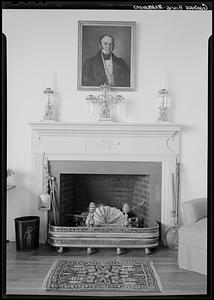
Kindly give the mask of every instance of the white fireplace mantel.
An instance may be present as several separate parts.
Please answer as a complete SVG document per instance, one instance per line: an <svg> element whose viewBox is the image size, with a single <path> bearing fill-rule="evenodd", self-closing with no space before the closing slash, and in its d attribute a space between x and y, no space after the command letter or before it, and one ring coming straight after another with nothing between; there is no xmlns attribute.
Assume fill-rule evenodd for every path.
<svg viewBox="0 0 214 300"><path fill-rule="evenodd" d="M31 125L32 129L38 132L39 136L50 135L58 135L64 134L62 135L73 134L83 134L85 133L90 134L99 133L118 134L129 134L134 135L138 134L149 135L171 135L176 132L179 132L183 126L182 124L178 124L165 122L149 123L120 123L104 121L96 122L74 122L76 123L68 122L40 121L42 122L36 122L28 123Z"/></svg>
<svg viewBox="0 0 214 300"><path fill-rule="evenodd" d="M43 184L43 155L45 154L49 160L78 161L121 161L162 162L162 205L161 210L162 236L172 224L171 212L172 208L172 175L176 170L176 164L180 159L180 135L183 125L172 123L117 123L105 121L92 123L86 122L71 123L67 122L42 121L29 123L32 131L32 208L35 213L40 215L41 228L40 235L41 241L46 240L47 224L47 212L39 211L39 196L42 192Z"/></svg>

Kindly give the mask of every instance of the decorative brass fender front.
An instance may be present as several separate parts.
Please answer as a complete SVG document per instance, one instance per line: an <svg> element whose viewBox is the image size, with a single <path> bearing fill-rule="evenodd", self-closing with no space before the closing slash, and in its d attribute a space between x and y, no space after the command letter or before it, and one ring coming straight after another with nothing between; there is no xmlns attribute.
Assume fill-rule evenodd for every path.
<svg viewBox="0 0 214 300"><path fill-rule="evenodd" d="M101 248L105 247L112 248L117 248L117 254L122 254L121 248L144 248L146 255L150 253L152 248L157 247L159 243L159 226L157 222L154 227L142 228L130 227L130 223L128 217L129 208L128 204L124 204L123 208L123 212L114 207L104 206L97 207L92 201L89 206L89 213L86 220L86 226L71 227L69 226L55 226L51 224L49 226L49 235L48 240L50 245L58 248L58 253L63 253L63 247L87 247L87 253L90 254L94 252L94 248Z"/></svg>

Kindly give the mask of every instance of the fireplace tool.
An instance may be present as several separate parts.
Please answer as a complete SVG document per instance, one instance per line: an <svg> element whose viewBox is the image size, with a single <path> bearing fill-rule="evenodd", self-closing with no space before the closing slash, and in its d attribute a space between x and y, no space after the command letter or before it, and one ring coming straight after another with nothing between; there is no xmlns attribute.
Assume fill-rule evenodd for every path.
<svg viewBox="0 0 214 300"><path fill-rule="evenodd" d="M174 173L172 173L172 180L173 200L173 205L172 216L174 219L174 226L173 226L167 231L166 236L166 240L168 245L171 249L176 250L178 249L178 230L179 226L178 221L178 209L179 199L180 179L180 164L181 163L177 162L176 167L176 181L174 178Z"/></svg>
<svg viewBox="0 0 214 300"><path fill-rule="evenodd" d="M55 182L56 178L52 176L52 178L50 175L49 179L50 193L51 204L52 206L54 220L54 224L57 225L57 220L56 215L57 207L55 195Z"/></svg>
<svg viewBox="0 0 214 300"><path fill-rule="evenodd" d="M48 161L46 157L44 155L43 162L43 192L40 196L40 205L39 209L42 210L50 210L52 206L54 222L54 224L57 225L56 213L57 209L56 201L55 196L55 179L57 178L49 176L48 165Z"/></svg>
<svg viewBox="0 0 214 300"><path fill-rule="evenodd" d="M47 158L43 157L43 192L40 196L40 205L39 209L42 210L50 210L51 197L49 193L49 178L48 167L48 163Z"/></svg>

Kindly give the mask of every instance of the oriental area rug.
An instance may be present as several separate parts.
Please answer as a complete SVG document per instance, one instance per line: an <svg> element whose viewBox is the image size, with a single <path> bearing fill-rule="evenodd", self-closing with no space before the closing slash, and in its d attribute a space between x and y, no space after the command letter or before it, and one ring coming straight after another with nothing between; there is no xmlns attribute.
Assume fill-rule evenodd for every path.
<svg viewBox="0 0 214 300"><path fill-rule="evenodd" d="M158 292L162 291L162 286L159 278L152 261L147 260L137 261L113 261L115 260L107 261L102 261L76 260L70 257L62 257L57 259L56 259L44 279L42 289L48 291L63 291L67 292L72 291L127 291L150 292Z"/></svg>

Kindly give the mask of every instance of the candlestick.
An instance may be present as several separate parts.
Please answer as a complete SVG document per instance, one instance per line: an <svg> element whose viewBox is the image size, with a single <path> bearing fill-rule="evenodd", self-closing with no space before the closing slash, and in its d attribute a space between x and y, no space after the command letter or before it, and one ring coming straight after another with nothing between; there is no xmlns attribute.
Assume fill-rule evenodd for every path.
<svg viewBox="0 0 214 300"><path fill-rule="evenodd" d="M168 121L168 111L169 107L168 92L166 89L160 89L162 90L158 91L158 95L157 102L159 114L158 119L158 121Z"/></svg>
<svg viewBox="0 0 214 300"><path fill-rule="evenodd" d="M45 108L45 114L43 118L43 120L55 120L55 109L54 104L51 98L51 95L55 93L54 92L51 88L47 88L42 92L46 95L47 95L46 103Z"/></svg>

